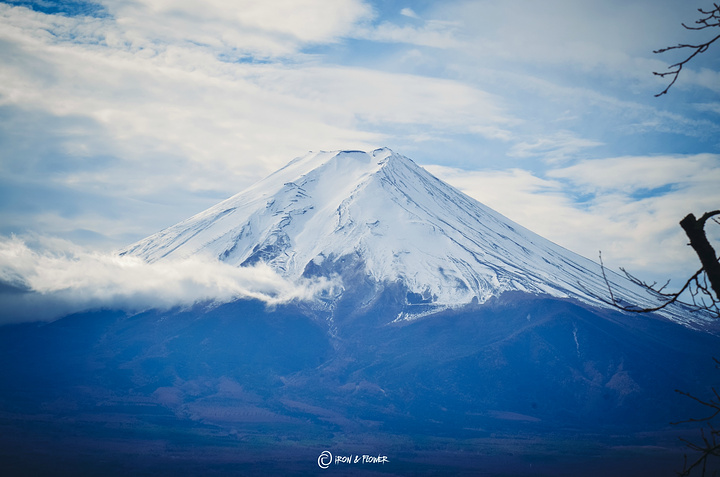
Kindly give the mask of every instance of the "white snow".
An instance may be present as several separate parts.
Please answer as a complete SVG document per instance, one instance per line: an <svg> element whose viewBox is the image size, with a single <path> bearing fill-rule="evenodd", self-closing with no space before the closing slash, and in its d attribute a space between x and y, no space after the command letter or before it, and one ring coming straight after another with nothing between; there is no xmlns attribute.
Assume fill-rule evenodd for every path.
<svg viewBox="0 0 720 477"><path fill-rule="evenodd" d="M409 291L419 294L441 309L470 303L475 297L481 303L506 291L516 290L560 297L571 297L595 304L602 304L594 296L607 296L607 290L598 265L531 232L436 178L409 159L385 148L370 152L342 151L312 153L296 159L255 185L201 213L126 248L122 253L138 256L150 262L208 254L235 266L263 261L289 280L299 280L309 263L325 267L347 256L358 256L364 263L368 274L379 283L401 281ZM641 305L649 302L641 289L618 275L610 274L608 278L622 295Z"/></svg>

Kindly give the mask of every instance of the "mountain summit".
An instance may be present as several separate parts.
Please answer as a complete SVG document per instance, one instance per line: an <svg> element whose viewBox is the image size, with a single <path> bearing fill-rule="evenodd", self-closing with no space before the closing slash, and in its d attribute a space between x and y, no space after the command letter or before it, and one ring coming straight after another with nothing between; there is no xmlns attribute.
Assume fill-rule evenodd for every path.
<svg viewBox="0 0 720 477"><path fill-rule="evenodd" d="M236 266L246 266L262 261L288 279L336 274L342 277L346 289L352 287L351 278L360 275L378 291L390 285L401 287L407 305L436 310L475 302L482 303L509 290L577 299L587 303L602 304L595 296L605 296L607 290L598 265L547 240L517 224L438 179L408 158L384 148L370 152L354 151L316 152L294 159L284 167L242 192L190 218L153 235L120 251L152 262L202 254ZM612 285L639 304L646 301L640 289L621 277L611 273Z"/></svg>

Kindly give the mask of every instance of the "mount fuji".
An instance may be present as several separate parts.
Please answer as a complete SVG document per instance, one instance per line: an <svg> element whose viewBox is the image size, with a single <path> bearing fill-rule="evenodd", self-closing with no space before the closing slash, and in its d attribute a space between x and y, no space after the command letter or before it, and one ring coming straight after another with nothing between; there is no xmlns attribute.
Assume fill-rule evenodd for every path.
<svg viewBox="0 0 720 477"><path fill-rule="evenodd" d="M398 318L407 319L472 303L483 303L506 292L515 291L576 299L582 302L605 306L600 297L607 295L607 287L598 265L547 240L517 224L438 179L406 157L385 148L370 152L346 151L310 153L293 161L248 189L192 217L121 250L120 254L138 256L150 262L202 255L240 267L263 261L291 281L320 275L343 277L342 288L358 287L358 274L371 284L365 302L390 286L403 291L405 305ZM639 287L619 276L610 273L609 280L618 293L637 304L647 304L648 298Z"/></svg>
<svg viewBox="0 0 720 477"><path fill-rule="evenodd" d="M677 475L687 450L678 439L699 440L697 422L674 427L670 422L705 416L707 411L696 401L674 392L677 388L698 397L711 396L718 372L712 359L720 345L717 326L680 307L642 316L623 313L602 301L608 288L600 266L529 231L432 176L409 159L385 148L370 152L348 151L311 153L297 159L255 185L209 209L117 252L151 262L198 263L198 257L243 268L263 263L290 282L329 284L312 298L267 306L264 301L244 296L228 302L207 301L168 309L133 310L100 308L69 315L49 323L19 323L0 326L0 463L6 475L239 475L339 475L650 476ZM616 293L635 305L648 304L643 289L608 271L607 278Z"/></svg>

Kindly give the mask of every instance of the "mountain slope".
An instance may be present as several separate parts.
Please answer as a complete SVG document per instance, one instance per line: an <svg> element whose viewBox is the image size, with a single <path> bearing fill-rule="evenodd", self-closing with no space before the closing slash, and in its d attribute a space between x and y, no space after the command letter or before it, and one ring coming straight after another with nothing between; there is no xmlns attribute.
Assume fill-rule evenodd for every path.
<svg viewBox="0 0 720 477"><path fill-rule="evenodd" d="M491 297L513 290L559 297L568 297L595 304L602 304L594 297L606 295L607 290L598 265L533 233L436 178L409 159L385 148L369 152L351 151L311 153L297 159L248 189L184 221L147 238L121 251L151 261L180 258L201 254L238 266L264 261L287 278L298 279L304 276L338 274L347 278L350 271L362 270L378 288L388 284L400 284L406 292L407 305L434 309L486 301ZM620 293L639 305L647 302L642 290L616 274L608 277ZM353 285L345 280L345 288Z"/></svg>

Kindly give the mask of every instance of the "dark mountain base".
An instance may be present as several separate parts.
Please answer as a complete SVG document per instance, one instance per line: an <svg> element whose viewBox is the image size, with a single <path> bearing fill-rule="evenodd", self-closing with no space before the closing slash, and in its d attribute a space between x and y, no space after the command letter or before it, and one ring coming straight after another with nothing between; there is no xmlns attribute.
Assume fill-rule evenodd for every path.
<svg viewBox="0 0 720 477"><path fill-rule="evenodd" d="M495 434L491 437L467 440L419 436L377 434L369 435L318 436L295 441L287 438L303 429L269 425L245 425L239 434L227 434L215 426L178 424L138 426L133 418L124 423L43 421L37 419L31 420L2 419L1 457L4 475L103 476L151 475L155 476L272 475L441 475L509 476L530 475L565 476L669 476L682 467L682 449L678 449L676 435L663 434L580 436L549 434ZM318 457L327 449L335 456L352 456L351 463L331 463L326 470L318 466ZM353 462L356 456L387 456L387 463Z"/></svg>
<svg viewBox="0 0 720 477"><path fill-rule="evenodd" d="M331 475L672 475L681 468L684 449L677 437L700 437L693 425L671 426L668 422L706 415L702 406L674 392L676 388L706 397L720 376L711 359L717 353L720 338L656 318L629 316L591 309L566 301L513 294L487 304L408 323L390 324L395 311L392 300L378 302L370 309L341 312L331 324L290 307L268 311L256 302L238 302L217 307L134 315L108 311L73 315L49 324L10 325L0 328L0 461L4 475L314 475L325 472ZM330 463L328 470L318 467L318 458L325 449L335 456L352 456L352 463ZM380 457L380 462L362 462L362 455Z"/></svg>

